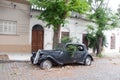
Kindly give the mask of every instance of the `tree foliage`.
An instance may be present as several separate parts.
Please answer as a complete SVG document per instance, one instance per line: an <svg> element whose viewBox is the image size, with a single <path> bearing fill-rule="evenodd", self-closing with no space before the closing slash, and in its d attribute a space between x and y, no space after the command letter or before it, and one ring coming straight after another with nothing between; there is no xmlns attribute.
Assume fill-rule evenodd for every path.
<svg viewBox="0 0 120 80"><path fill-rule="evenodd" d="M59 38L60 30L61 25L63 25L66 23L65 19L69 16L69 12L73 12L71 11L77 12L81 14L85 13L89 8L89 6L86 0L29 0L32 5L36 5L38 8L42 8L43 9L38 16L38 18L42 20L47 22L47 27L51 27L52 24L54 32L54 37L53 42L54 42L53 46L54 45L59 42Z"/></svg>
<svg viewBox="0 0 120 80"><path fill-rule="evenodd" d="M120 19L120 4L118 5L117 14L119 17Z"/></svg>
<svg viewBox="0 0 120 80"><path fill-rule="evenodd" d="M32 3L31 4L35 5L40 8L41 8L45 9L39 14L41 15L38 15L38 18L42 20L47 22L47 26L50 27L48 26L53 25L54 29L57 29L58 25L65 24L66 20L65 22L65 18L69 16L69 12L72 11L74 11L80 13L85 13L88 9L89 7L86 0L28 0Z"/></svg>
<svg viewBox="0 0 120 80"><path fill-rule="evenodd" d="M95 53L97 49L97 44L99 43L98 40L99 37L96 31L97 31L97 29L91 25L88 25L87 37L86 37L88 41L89 42L88 47L93 49L93 53ZM103 36L102 41L102 48L103 46L107 47L107 45L106 38L104 34L100 34Z"/></svg>
<svg viewBox="0 0 120 80"><path fill-rule="evenodd" d="M105 0L88 0L90 5L91 5L91 11L89 15L89 19L93 21L96 25L96 27L91 25L92 28L93 26L93 29L96 28L94 32L95 37L94 35L93 37L93 33L88 33L89 35L88 37L91 45L92 42L93 45L91 46L95 46L92 48L96 47L97 51L97 54L101 54L102 48L103 48L103 44L105 41L104 31L107 30L112 29L119 26L117 26L118 22L118 17L111 11L113 10L111 10L107 7L108 3L105 3ZM92 41L94 37L94 44ZM90 36L92 37L89 37Z"/></svg>

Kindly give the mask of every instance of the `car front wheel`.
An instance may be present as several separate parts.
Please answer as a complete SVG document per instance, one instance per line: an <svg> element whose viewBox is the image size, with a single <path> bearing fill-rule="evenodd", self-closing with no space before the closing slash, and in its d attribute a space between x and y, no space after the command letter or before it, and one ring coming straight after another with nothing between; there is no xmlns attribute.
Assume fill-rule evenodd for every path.
<svg viewBox="0 0 120 80"><path fill-rule="evenodd" d="M32 65L34 61L33 58L33 57L30 58Z"/></svg>
<svg viewBox="0 0 120 80"><path fill-rule="evenodd" d="M91 57L87 56L89 57L86 57L84 64L87 66L90 66L92 62L92 61Z"/></svg>
<svg viewBox="0 0 120 80"><path fill-rule="evenodd" d="M49 60L45 60L40 63L40 68L43 69L50 69L52 66L52 62Z"/></svg>

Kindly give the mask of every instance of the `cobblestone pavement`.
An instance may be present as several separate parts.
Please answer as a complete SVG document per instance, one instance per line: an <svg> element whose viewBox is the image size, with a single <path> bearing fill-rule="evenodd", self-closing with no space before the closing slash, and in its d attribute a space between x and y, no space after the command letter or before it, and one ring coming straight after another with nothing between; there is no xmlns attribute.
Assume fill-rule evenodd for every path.
<svg viewBox="0 0 120 80"><path fill-rule="evenodd" d="M120 80L120 59L118 58L96 58L94 62L91 66L77 65L69 65L61 67L55 67L49 70L41 70L38 65L33 65L29 62L2 62L1 60L0 65L0 80Z"/></svg>

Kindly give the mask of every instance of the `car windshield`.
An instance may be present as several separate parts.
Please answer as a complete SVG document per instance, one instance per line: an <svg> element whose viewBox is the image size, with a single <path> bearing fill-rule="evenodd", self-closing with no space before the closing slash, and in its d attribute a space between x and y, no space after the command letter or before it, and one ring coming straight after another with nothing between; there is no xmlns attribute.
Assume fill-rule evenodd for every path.
<svg viewBox="0 0 120 80"><path fill-rule="evenodd" d="M62 50L69 51L73 51L73 49L76 50L76 49L75 45L71 44L69 44L65 46L65 44L61 43L60 43L56 46L55 50Z"/></svg>
<svg viewBox="0 0 120 80"><path fill-rule="evenodd" d="M60 43L56 46L55 50L62 50L70 52L74 52L78 50L80 51L84 51L84 47L81 45L68 44L66 45L62 43Z"/></svg>

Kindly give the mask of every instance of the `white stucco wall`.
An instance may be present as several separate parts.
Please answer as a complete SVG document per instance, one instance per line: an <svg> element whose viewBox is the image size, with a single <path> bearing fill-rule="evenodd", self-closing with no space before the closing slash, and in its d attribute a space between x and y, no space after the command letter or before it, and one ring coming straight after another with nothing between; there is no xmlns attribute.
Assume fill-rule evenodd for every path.
<svg viewBox="0 0 120 80"><path fill-rule="evenodd" d="M104 47L104 52L102 52L106 54L107 53L111 53L115 54L119 53L120 47L120 29L118 28L113 29L108 31L105 31L104 33L106 36L107 43L107 47ZM110 49L111 41L111 37L114 33L115 37L115 49Z"/></svg>
<svg viewBox="0 0 120 80"><path fill-rule="evenodd" d="M96 25L92 23L91 22L79 19L72 18L68 18L70 19L66 19L70 22L66 24L65 27L62 27L61 31L66 31L70 32L70 37L75 39L72 41L76 42L79 41L77 42L82 43L82 37L83 39L82 35L87 33L86 28L87 30L87 25L91 25L89 24ZM106 37L107 45L107 47L104 47L103 52L103 54L108 55L118 55L120 50L120 28L116 28L114 29L105 31L104 33ZM111 37L114 33L115 35L115 49L110 49L111 39ZM91 50L90 51L91 53Z"/></svg>
<svg viewBox="0 0 120 80"><path fill-rule="evenodd" d="M68 18L67 21L69 22L65 24L64 27L61 27L61 32L69 32L70 33L70 37L73 38L73 42L77 42L82 43L82 36L85 32L86 34L86 31L87 27L86 27L89 23L89 22L84 20L72 18ZM52 28L47 28L45 27L46 23L42 21L37 19L35 16L37 13L34 12L30 14L32 15L32 16L30 20L30 37L29 41L31 45L31 43L32 35L31 37L32 33L31 35L32 31L32 27L37 24L39 24L43 26L44 30L44 49L52 49L53 37L53 32Z"/></svg>
<svg viewBox="0 0 120 80"><path fill-rule="evenodd" d="M52 28L48 28L44 27L46 26L46 23L43 21L37 19L36 17L37 13L33 12L31 14L32 16L30 20L30 28L29 33L30 31L30 37L29 42L31 45L32 41L32 30L33 26L37 24L41 25L44 29L44 45L43 46L45 47L42 47L46 50L47 49L52 49L53 37L53 32Z"/></svg>
<svg viewBox="0 0 120 80"><path fill-rule="evenodd" d="M77 42L82 43L82 39L83 37L82 35L87 33L87 25L93 24L94 25L93 23L85 20L73 18L67 18L69 19L65 19L69 22L65 24L64 27L61 27L61 32L68 32L70 33L70 37L73 38L73 42ZM111 53L119 53L120 43L120 29L118 28L110 30L104 32L105 36L106 34L106 39L108 44L106 45L109 47L104 47L103 52L103 53L107 53L108 56L110 52ZM46 24L46 23L40 20L38 20L34 17L32 17L30 21L30 44L31 42L31 38L32 40L31 35L32 27L37 24L38 24L42 25L44 28L44 49L52 49L53 37L53 32L52 28L50 29L44 27ZM110 49L110 45L111 37L112 34L115 34L116 39L115 40L116 44L115 42L115 49ZM60 34L60 38L61 40L61 36Z"/></svg>
<svg viewBox="0 0 120 80"><path fill-rule="evenodd" d="M82 43L82 35L88 32L86 32L87 26L89 23L90 25L90 22L80 19L70 18L66 19L68 20L68 24L67 22L64 27L61 28L61 32L64 31L66 31L70 33L70 37L73 38L73 42L77 42Z"/></svg>

